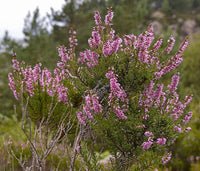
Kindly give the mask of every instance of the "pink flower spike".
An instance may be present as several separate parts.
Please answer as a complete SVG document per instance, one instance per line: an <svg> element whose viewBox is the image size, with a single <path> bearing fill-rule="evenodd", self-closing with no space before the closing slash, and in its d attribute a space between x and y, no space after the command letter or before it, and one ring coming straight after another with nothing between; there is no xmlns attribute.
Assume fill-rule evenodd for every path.
<svg viewBox="0 0 200 171"><path fill-rule="evenodd" d="M166 138L158 138L157 140L157 144L159 144L161 146L165 144L166 142Z"/></svg>
<svg viewBox="0 0 200 171"><path fill-rule="evenodd" d="M168 153L166 157L165 155L162 159L163 164L166 164L169 160L170 162L171 156L172 155Z"/></svg>
<svg viewBox="0 0 200 171"><path fill-rule="evenodd" d="M191 127L187 127L185 131L186 133L192 129Z"/></svg>
<svg viewBox="0 0 200 171"><path fill-rule="evenodd" d="M79 121L85 126L86 124L85 120L86 118L81 116L84 114L80 111L81 112L78 112L76 113Z"/></svg>
<svg viewBox="0 0 200 171"><path fill-rule="evenodd" d="M94 17L95 19L95 24L99 26L100 25L102 24L101 19L101 17L99 11L95 11Z"/></svg>
<svg viewBox="0 0 200 171"><path fill-rule="evenodd" d="M172 35L168 41L168 45L166 49L166 53L169 54L173 48L174 47L175 39Z"/></svg>
<svg viewBox="0 0 200 171"><path fill-rule="evenodd" d="M174 130L180 133L182 129L180 126L174 126Z"/></svg>
<svg viewBox="0 0 200 171"><path fill-rule="evenodd" d="M149 137L152 136L152 132L147 131L146 133L145 131L145 136Z"/></svg>
<svg viewBox="0 0 200 171"><path fill-rule="evenodd" d="M19 63L16 59L12 59L13 67L15 69L18 71L20 70Z"/></svg>
<svg viewBox="0 0 200 171"><path fill-rule="evenodd" d="M76 148L76 151L79 152L80 151L80 147L79 144Z"/></svg>
<svg viewBox="0 0 200 171"><path fill-rule="evenodd" d="M15 57L18 55L15 53L14 52L12 56Z"/></svg>
<svg viewBox="0 0 200 171"><path fill-rule="evenodd" d="M142 146L144 150L146 150L150 148L153 143L152 141L146 141L148 142L143 142Z"/></svg>
<svg viewBox="0 0 200 171"><path fill-rule="evenodd" d="M105 17L105 24L106 26L110 26L113 24L111 23L113 18L114 14L112 11L112 7L110 8L108 8L108 12L106 16Z"/></svg>

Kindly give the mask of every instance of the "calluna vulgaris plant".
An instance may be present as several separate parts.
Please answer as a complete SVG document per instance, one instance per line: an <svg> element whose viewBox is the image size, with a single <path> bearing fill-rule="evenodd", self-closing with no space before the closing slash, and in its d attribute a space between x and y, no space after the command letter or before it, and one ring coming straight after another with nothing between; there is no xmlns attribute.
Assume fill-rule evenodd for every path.
<svg viewBox="0 0 200 171"><path fill-rule="evenodd" d="M92 36L88 41L89 48L77 55L74 48L77 46L76 32L71 30L70 45L69 49L63 46L58 47L60 60L57 64L58 67L52 72L38 64L33 67L18 62L15 54L13 60L14 71L9 74L9 85L17 100L30 98L27 109L31 119L36 122L42 118L47 119L49 114L48 109L60 105L51 114L49 125L53 130L60 117L60 110L64 110L67 106L66 114L70 112L70 116L75 116L77 121L72 127L80 124L79 129L85 130L73 148L76 148L77 153L73 156L76 160L77 156L81 156L81 152L84 148L83 141L89 141L87 130L92 131L94 136L103 138L106 147L114 157L112 168L118 170L123 169L125 170L132 167L136 170L142 170L157 166L161 163L166 164L171 158L170 147L181 133L187 133L191 128L186 126L192 116L192 112L183 112L192 99L192 95L186 96L185 99L180 99L177 90L180 74L176 69L183 60L182 54L188 43L188 39L185 40L175 54L171 54L175 41L173 36L169 37L167 47L163 48L162 39L155 40L151 24L148 29L137 37L133 34L125 35L121 37L117 35L112 27L113 12L111 8L108 8L108 12L105 18L105 24L102 24L100 13L96 10L94 15L96 27L93 27ZM171 79L171 83L164 81L163 77L172 72L174 73ZM87 161L84 167L89 168ZM86 148L90 148L90 142ZM96 142L99 146L103 144ZM76 136L70 139L76 139Z"/></svg>

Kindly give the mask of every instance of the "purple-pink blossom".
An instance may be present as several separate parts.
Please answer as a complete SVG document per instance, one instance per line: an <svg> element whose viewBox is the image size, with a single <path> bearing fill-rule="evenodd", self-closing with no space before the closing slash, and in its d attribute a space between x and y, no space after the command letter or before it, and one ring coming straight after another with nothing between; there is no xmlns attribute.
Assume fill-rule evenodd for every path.
<svg viewBox="0 0 200 171"><path fill-rule="evenodd" d="M124 115L124 112L126 112L128 107L129 100L128 99L125 91L121 88L120 83L117 82L117 79L113 71L114 69L115 68L110 68L108 73L106 73L106 76L109 80L110 78L110 87L111 91L108 98L109 98L108 106L109 105L110 107L112 103L113 106L112 107L117 117L121 119L127 119L127 116ZM119 101L120 101L124 104L120 105L119 105ZM117 101L116 99L117 97Z"/></svg>
<svg viewBox="0 0 200 171"><path fill-rule="evenodd" d="M95 19L95 24L99 26L100 25L102 24L101 19L101 17L99 11L95 11L94 17Z"/></svg>
<svg viewBox="0 0 200 171"><path fill-rule="evenodd" d="M193 112L188 112L188 113L185 117L183 121L184 124L187 124L191 118L193 114Z"/></svg>
<svg viewBox="0 0 200 171"><path fill-rule="evenodd" d="M175 39L172 35L168 41L168 45L166 49L165 50L168 55L172 50L174 46L175 40Z"/></svg>
<svg viewBox="0 0 200 171"><path fill-rule="evenodd" d="M171 85L168 86L168 89L169 87L172 92L173 92L177 90L177 88L179 81L179 79L180 75L179 77L180 73L178 73L173 75Z"/></svg>
<svg viewBox="0 0 200 171"><path fill-rule="evenodd" d="M165 144L166 142L166 138L158 138L156 143L160 145L161 146Z"/></svg>
<svg viewBox="0 0 200 171"><path fill-rule="evenodd" d="M93 67L98 64L98 60L99 54L98 55L95 51L87 50L83 52L80 52L80 54L81 58L78 59L78 63L79 62L83 64L86 60L87 62L88 67L91 67L89 68Z"/></svg>
<svg viewBox="0 0 200 171"><path fill-rule="evenodd" d="M185 130L186 133L192 129L191 127L187 127Z"/></svg>
<svg viewBox="0 0 200 171"><path fill-rule="evenodd" d="M8 76L9 80L9 84L7 85L9 85L11 90L12 90L14 95L17 100L19 99L20 93L19 94L15 88L16 84L14 80L13 74L11 73L9 73Z"/></svg>
<svg viewBox="0 0 200 171"><path fill-rule="evenodd" d="M12 59L13 67L15 69L18 71L20 70L19 66L19 62L15 59Z"/></svg>
<svg viewBox="0 0 200 171"><path fill-rule="evenodd" d="M180 133L182 130L181 126L179 124L178 126L174 126L174 130Z"/></svg>
<svg viewBox="0 0 200 171"><path fill-rule="evenodd" d="M159 39L153 46L153 50L151 51L155 51L154 52L158 50L162 44L163 39L159 38Z"/></svg>
<svg viewBox="0 0 200 171"><path fill-rule="evenodd" d="M147 142L143 142L142 146L144 150L146 150L150 148L152 146L153 142L152 138L150 136Z"/></svg>
<svg viewBox="0 0 200 171"><path fill-rule="evenodd" d="M83 105L83 109L84 113L81 112L80 114L80 112L77 114L78 118L80 117L79 121L84 124L84 123L83 120L84 122L87 118L91 119L95 118L93 116L93 114L101 113L102 111L102 107L98 100L98 98L96 94L94 94L91 90L87 96L85 96L85 104ZM84 119L84 120L82 119L83 117Z"/></svg>
<svg viewBox="0 0 200 171"><path fill-rule="evenodd" d="M124 115L123 110L119 109L114 106L113 108L115 113L116 114L118 118L123 119L127 119L127 116Z"/></svg>
<svg viewBox="0 0 200 171"><path fill-rule="evenodd" d="M77 115L78 120L84 125L86 125L86 120L85 122L86 118L87 117L83 116L83 113L81 111L76 113Z"/></svg>
<svg viewBox="0 0 200 171"><path fill-rule="evenodd" d="M146 133L145 131L145 136L149 137L153 135L152 132L147 131Z"/></svg>
<svg viewBox="0 0 200 171"><path fill-rule="evenodd" d="M162 158L163 165L164 164L165 164L170 161L171 157L171 154L168 153L167 155Z"/></svg>
<svg viewBox="0 0 200 171"><path fill-rule="evenodd" d="M113 24L111 23L114 15L114 14L112 10L112 8L108 8L107 15L105 17L105 24L106 26L110 26Z"/></svg>

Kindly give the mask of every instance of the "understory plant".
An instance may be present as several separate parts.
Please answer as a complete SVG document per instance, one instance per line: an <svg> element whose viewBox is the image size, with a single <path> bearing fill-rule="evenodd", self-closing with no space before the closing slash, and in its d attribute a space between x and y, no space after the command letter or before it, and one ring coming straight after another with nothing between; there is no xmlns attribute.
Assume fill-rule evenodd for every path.
<svg viewBox="0 0 200 171"><path fill-rule="evenodd" d="M22 119L21 126L27 138L32 154L32 165L27 167L31 168L35 167L45 171L46 161L49 154L63 142L66 146L67 152L61 155L66 155L66 169L73 170L76 168L88 170L101 170L106 169L99 160L100 156L104 149L109 151L112 156L109 166L113 170L126 170L130 169L141 170L150 169L154 168L160 164L165 164L171 159L172 155L170 151L170 147L179 135L186 133L191 129L187 124L192 116L192 112L188 112L188 105L192 99L192 94L182 98L177 93L180 74L176 69L183 60L182 55L188 43L188 38L183 42L175 54L171 54L175 41L172 35L168 40L167 46L163 48L163 42L162 38L155 39L153 32L153 27L150 25L147 30L137 36L133 34L126 34L121 37L115 33L112 22L113 16L112 8L108 8L104 24L98 11L94 13L95 23L91 36L88 40L89 48L77 54L75 49L78 44L75 31L71 28L69 40L69 48L62 46L58 46L59 59L57 63L57 67L52 72L47 68L43 67L41 63L37 64L33 67L17 60L17 56L15 53L12 61L14 69L12 73L9 73L9 85L16 99L21 101L22 105Z"/></svg>

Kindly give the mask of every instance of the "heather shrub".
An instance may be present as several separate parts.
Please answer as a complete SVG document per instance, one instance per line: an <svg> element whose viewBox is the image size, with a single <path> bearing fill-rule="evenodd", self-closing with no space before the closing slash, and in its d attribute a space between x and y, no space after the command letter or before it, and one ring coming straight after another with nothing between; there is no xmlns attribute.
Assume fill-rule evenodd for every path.
<svg viewBox="0 0 200 171"><path fill-rule="evenodd" d="M151 24L147 30L139 35L138 37L133 34L125 35L121 37L117 35L112 27L113 12L111 8L109 8L103 25L99 12L95 10L95 26L93 27L92 36L88 40L89 48L77 55L75 49L77 45L76 32L71 29L69 41L71 43L69 48L62 46L58 47L59 59L57 66L52 72L40 64L36 64L34 67L18 62L16 53L12 61L14 69L12 73L9 73L9 85L16 99L22 101L22 129L26 136L36 162L32 163L44 169L47 157L60 142L64 142L68 152L64 154L68 157L66 164L69 170L73 170L77 162L82 162L81 166L85 169L94 170L100 170L104 168L99 161L100 156L104 149L108 150L112 155L112 161L109 166L114 170L127 170L131 168L135 170L140 170L151 169L161 164L167 163L171 158L170 146L174 143L177 137L181 134L187 133L191 128L186 126L192 116L192 112L188 112L188 105L192 98L191 94L182 99L177 92L180 74L176 69L182 61L182 54L188 43L188 38L183 42L175 54L171 53L175 40L173 36L170 37L165 48L161 47L163 43L161 38L155 40ZM170 81L164 81L163 77L174 73ZM35 130L35 136L32 136L32 130ZM25 129L26 125L29 129Z"/></svg>

